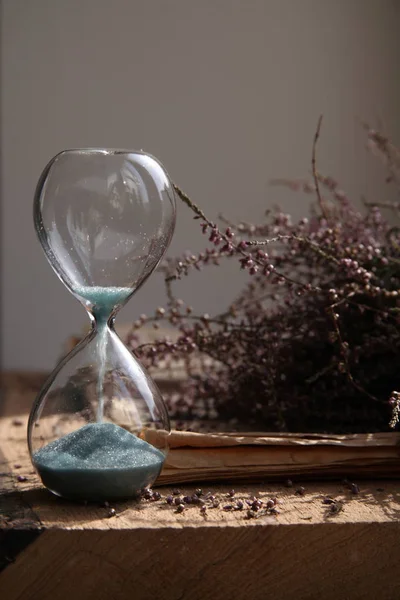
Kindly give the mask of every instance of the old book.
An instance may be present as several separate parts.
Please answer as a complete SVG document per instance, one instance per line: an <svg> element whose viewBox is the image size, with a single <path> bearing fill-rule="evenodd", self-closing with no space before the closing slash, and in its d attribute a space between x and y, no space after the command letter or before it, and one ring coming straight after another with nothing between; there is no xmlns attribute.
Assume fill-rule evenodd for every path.
<svg viewBox="0 0 400 600"><path fill-rule="evenodd" d="M193 481L230 480L248 481L295 478L331 478L358 477L381 478L399 477L400 473L400 433L385 433L343 435L256 433L207 434L186 432L172 432L170 439L171 449L159 480L163 484L176 484Z"/></svg>

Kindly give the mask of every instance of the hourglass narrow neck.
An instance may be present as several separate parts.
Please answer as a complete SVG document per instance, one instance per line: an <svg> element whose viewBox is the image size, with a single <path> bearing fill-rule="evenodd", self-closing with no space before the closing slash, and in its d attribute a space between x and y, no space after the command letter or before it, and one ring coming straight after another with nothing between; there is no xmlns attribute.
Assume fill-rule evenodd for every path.
<svg viewBox="0 0 400 600"><path fill-rule="evenodd" d="M112 327L114 318L117 312L125 303L132 294L134 290L132 288L118 287L82 286L74 290L74 291L88 311L92 321L92 325L98 329L102 329L106 326Z"/></svg>
<svg viewBox="0 0 400 600"><path fill-rule="evenodd" d="M114 326L116 311L102 315L97 313L93 313L93 311L89 313L92 324L92 328L96 331L101 332L107 329L114 332Z"/></svg>

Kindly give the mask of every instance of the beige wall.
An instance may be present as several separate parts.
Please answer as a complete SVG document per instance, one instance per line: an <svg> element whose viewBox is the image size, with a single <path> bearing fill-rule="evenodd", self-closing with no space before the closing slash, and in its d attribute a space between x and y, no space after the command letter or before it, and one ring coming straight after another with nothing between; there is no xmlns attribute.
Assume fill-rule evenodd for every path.
<svg viewBox="0 0 400 600"><path fill-rule="evenodd" d="M163 161L173 179L203 206L212 219L221 211L236 218L256 218L276 200L298 215L304 211L308 200L268 187L269 177L305 175L309 169L311 142L319 112L326 115L318 159L322 169L337 176L352 195L375 197L381 189L381 172L366 155L357 116L377 124L380 118L394 137L400 139L398 113L400 104L399 61L400 2L393 0L65 0L4 0L2 20L2 189L3 207L2 258L3 366L11 368L52 368L65 338L80 329L87 319L83 310L53 274L35 237L32 220L32 196L39 173L53 154L66 147L101 146L143 148ZM199 276L182 286L182 296L210 313L222 308L239 281L236 266L221 277L220 272ZM162 301L162 284L156 274L120 314L121 322L150 311ZM172 250L199 249L203 241L187 211L180 205L178 224Z"/></svg>

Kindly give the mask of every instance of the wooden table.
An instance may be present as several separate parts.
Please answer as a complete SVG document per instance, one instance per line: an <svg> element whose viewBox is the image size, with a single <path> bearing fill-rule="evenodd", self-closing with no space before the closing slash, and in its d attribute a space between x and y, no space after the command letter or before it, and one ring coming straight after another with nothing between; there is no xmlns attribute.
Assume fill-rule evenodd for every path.
<svg viewBox="0 0 400 600"><path fill-rule="evenodd" d="M2 417L0 421L1 492L0 499L1 553L0 600L86 600L141 599L211 600L318 599L381 600L400 599L400 481L359 481L360 493L354 494L339 481L327 483L306 482L304 495L296 494L300 481L290 489L283 484L235 485L234 499L226 497L232 486L205 484L203 492L211 491L221 502L218 508L208 508L204 516L199 506L189 505L181 515L164 501L172 489L158 488L164 498L158 501L122 502L109 506L73 504L52 496L41 485L30 464L25 442L27 413L40 379L39 375L26 379L23 388L7 384L2 401ZM277 515L265 514L257 518L248 518L246 501L255 495L265 502L270 498L278 497ZM234 504L241 498L246 506L243 510L223 510L224 506ZM332 512L331 505L322 503L326 495L335 498L338 512ZM180 491L184 494L193 493L195 486L186 486Z"/></svg>

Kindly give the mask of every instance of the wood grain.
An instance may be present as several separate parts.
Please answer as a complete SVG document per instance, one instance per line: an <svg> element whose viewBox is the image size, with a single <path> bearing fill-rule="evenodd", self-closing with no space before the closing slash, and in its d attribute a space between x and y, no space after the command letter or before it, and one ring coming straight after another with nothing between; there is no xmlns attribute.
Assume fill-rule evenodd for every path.
<svg viewBox="0 0 400 600"><path fill-rule="evenodd" d="M311 600L315 599L382 600L397 600L400 596L400 581L398 573L398 543L400 527L373 524L351 525L344 528L334 524L279 527L259 525L243 528L214 527L151 529L141 529L134 532L113 530L66 531L48 530L25 551L18 562L10 566L0 577L0 588L7 600L94 600L126 599L146 600L150 598L199 600L210 599L264 600L270 598Z"/></svg>

